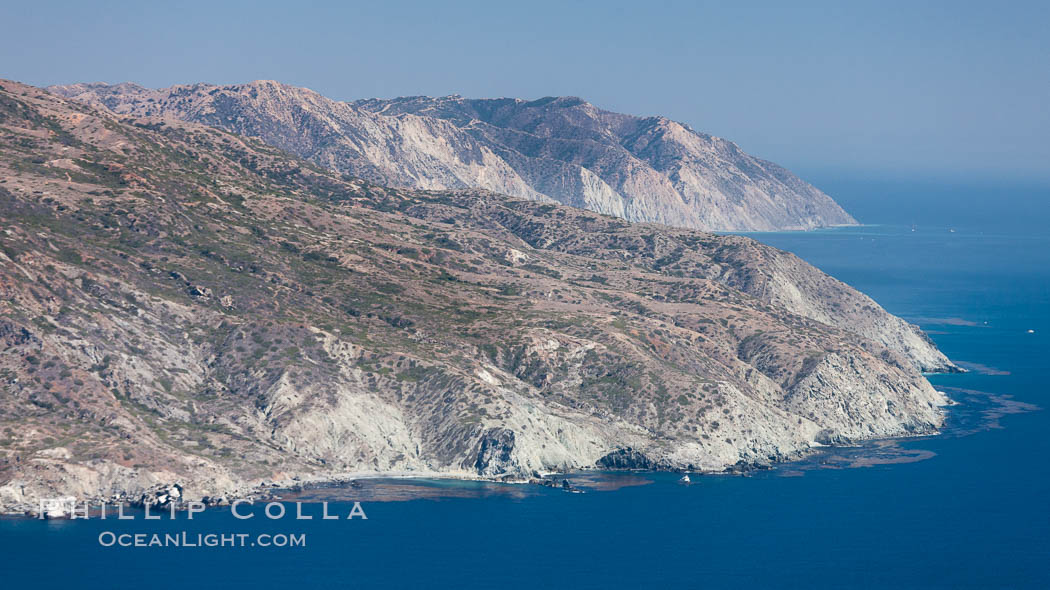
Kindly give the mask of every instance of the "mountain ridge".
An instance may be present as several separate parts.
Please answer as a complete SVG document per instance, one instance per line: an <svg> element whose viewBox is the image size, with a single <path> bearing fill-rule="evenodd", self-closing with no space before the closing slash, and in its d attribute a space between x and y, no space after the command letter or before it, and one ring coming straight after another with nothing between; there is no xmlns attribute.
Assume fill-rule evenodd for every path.
<svg viewBox="0 0 1050 590"><path fill-rule="evenodd" d="M468 99L458 96L333 101L311 90L262 79L246 84L218 86L200 83L153 90L131 83L112 85L97 83L49 87L51 91L124 114L143 116L166 116L205 124L257 138L326 167L385 185L431 190L480 188L531 200L550 200L635 221L719 231L802 229L857 223L827 195L778 165L746 154L735 144L660 116L639 117L603 110L578 97Z"/></svg>

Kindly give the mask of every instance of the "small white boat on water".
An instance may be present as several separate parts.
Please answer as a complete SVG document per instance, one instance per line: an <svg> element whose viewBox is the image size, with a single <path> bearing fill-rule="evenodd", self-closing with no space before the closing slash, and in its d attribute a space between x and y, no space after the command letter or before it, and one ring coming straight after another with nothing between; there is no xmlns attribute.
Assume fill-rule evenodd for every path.
<svg viewBox="0 0 1050 590"><path fill-rule="evenodd" d="M680 483L684 483L686 484L691 483L691 480L688 474L685 474L679 481Z"/></svg>

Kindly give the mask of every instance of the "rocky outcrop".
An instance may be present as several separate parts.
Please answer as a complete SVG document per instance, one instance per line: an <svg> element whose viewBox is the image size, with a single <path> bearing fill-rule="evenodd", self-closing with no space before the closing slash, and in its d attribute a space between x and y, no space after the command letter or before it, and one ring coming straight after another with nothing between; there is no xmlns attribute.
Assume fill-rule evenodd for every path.
<svg viewBox="0 0 1050 590"><path fill-rule="evenodd" d="M481 437L477 457L472 467L474 471L480 475L496 475L513 472L515 468L512 459L512 453L514 449L515 439L514 431L506 428L491 429Z"/></svg>
<svg viewBox="0 0 1050 590"><path fill-rule="evenodd" d="M71 497L171 503L176 483L179 502L236 498L258 488L388 474L527 480L537 474L600 467L718 471L794 458L817 444L930 432L942 425L945 400L918 371L948 364L927 339L862 295L796 258L745 238L626 221L575 208L481 191L410 191L382 187L327 171L253 140L194 123L120 116L12 82L0 86L0 373L0 510L32 510L40 498Z"/></svg>
<svg viewBox="0 0 1050 590"><path fill-rule="evenodd" d="M630 448L622 448L603 456L597 460L595 466L603 469L622 470L629 470L633 469L644 470L653 470L659 467L645 455Z"/></svg>
<svg viewBox="0 0 1050 590"><path fill-rule="evenodd" d="M856 223L831 198L778 165L748 155L730 141L695 131L686 125L661 117L639 117L605 111L577 97L549 97L533 101L517 99L466 99L457 96L362 100L350 103L333 101L309 90L266 80L224 87L197 83L153 91L134 84L78 84L50 87L50 91L127 115L175 117L257 138L322 166L385 185L430 190L481 188L519 198L554 201L630 220L709 230L753 230L802 229Z"/></svg>

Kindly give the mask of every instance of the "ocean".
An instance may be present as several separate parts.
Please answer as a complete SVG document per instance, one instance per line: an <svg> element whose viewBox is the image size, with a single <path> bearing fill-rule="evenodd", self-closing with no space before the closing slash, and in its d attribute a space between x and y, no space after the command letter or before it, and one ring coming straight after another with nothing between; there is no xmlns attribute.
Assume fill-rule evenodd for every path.
<svg viewBox="0 0 1050 590"><path fill-rule="evenodd" d="M676 587L935 588L1050 587L1050 417L1047 378L1050 318L1050 191L1034 186L827 178L817 183L869 226L800 233L763 233L751 237L792 252L873 297L888 310L924 327L947 355L970 370L967 374L930 376L930 381L957 401L944 435L837 450L749 476L703 476L684 486L673 473L574 478L588 493L574 494L557 489L464 482L374 482L362 489L318 491L313 499L329 498L328 513L346 517L357 499L368 518L325 520L317 503L302 505L311 520L267 519L258 505L251 519L239 520L224 508L172 520L81 520L67 521L0 519L0 578L4 587L151 588L224 587L243 588L622 588ZM242 534L257 542L261 535L304 535L304 547L106 547L107 534L135 533Z"/></svg>

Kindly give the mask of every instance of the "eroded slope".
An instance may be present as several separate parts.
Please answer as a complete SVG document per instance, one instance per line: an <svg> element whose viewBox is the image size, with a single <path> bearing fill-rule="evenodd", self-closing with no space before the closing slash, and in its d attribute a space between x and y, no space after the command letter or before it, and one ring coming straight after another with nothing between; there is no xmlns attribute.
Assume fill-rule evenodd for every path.
<svg viewBox="0 0 1050 590"><path fill-rule="evenodd" d="M11 81L0 89L0 421L0 506L28 508L40 497L66 493L89 497L137 493L152 485L179 482L188 498L230 496L266 481L319 480L359 473L402 472L495 477L606 465L719 470L740 461L761 463L794 456L817 442L927 432L941 425L943 399L915 368L947 361L916 331L862 296L797 259L747 239L636 224L572 208L483 193L399 191L337 175L255 141L185 122L122 118Z"/></svg>

